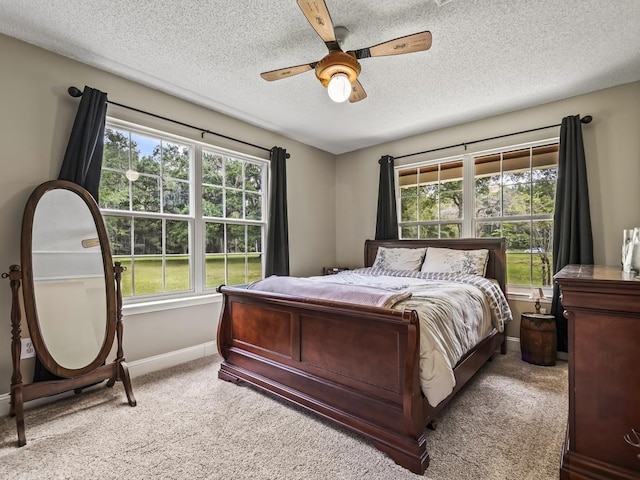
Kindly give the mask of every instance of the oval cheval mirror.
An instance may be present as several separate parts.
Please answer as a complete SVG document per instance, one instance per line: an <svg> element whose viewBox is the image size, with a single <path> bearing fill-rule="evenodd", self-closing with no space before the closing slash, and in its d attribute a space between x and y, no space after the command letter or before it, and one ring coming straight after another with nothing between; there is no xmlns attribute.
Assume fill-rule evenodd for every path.
<svg viewBox="0 0 640 480"><path fill-rule="evenodd" d="M87 190L71 181L55 180L40 184L28 199L23 218L21 249L21 266L13 265L4 277L10 278L12 293L12 348L13 370L11 389L11 414L16 416L19 447L26 444L23 415L23 402L85 387L106 380L109 388L117 381L122 381L130 406L136 405L122 348L122 300L120 282L123 266L113 263L106 229L98 206ZM19 294L21 282L24 310L31 339L38 359L44 368L60 379L23 384L20 368L21 343ZM117 337L117 354L112 363L105 362Z"/></svg>

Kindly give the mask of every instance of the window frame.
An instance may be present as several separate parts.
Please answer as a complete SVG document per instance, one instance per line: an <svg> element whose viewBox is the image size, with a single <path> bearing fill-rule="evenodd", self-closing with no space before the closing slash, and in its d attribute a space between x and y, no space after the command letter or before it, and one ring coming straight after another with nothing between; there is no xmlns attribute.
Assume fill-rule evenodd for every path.
<svg viewBox="0 0 640 480"><path fill-rule="evenodd" d="M141 306L145 311L155 311L154 304L164 305L168 308L175 308L181 305L197 305L203 302L219 301L220 295L214 286L206 287L206 242L205 235L206 223L215 223L259 226L261 230L261 276L264 276L265 266L267 227L269 199L269 181L271 173L269 160L218 146L212 143L178 135L168 129L162 130L144 125L107 116L104 128L119 129L142 135L155 137L167 142L175 142L190 147L189 180L189 215L114 209L99 207L103 216L113 216L187 221L189 225L189 267L190 289L177 292L162 292L125 296L122 301L125 306ZM223 217L204 216L202 199L203 187L203 151L242 161L257 164L262 167L261 210L262 220L252 220L241 218L228 218L223 210ZM224 255L226 259L230 254L225 251ZM225 268L225 281L228 274ZM167 273L163 268L163 277ZM162 252L163 257L169 254Z"/></svg>
<svg viewBox="0 0 640 480"><path fill-rule="evenodd" d="M402 238L402 227L409 226L432 225L439 225L445 223L455 223L451 220L416 221L406 222L401 221L401 199L400 172L408 169L426 167L459 161L462 161L463 214L460 220L461 226L461 238L476 238L476 223L483 223L495 218L496 222L504 223L516 218L503 216L497 217L474 217L475 196L475 159L484 156L526 149L533 149L547 145L559 144L559 136L544 139L497 147L489 149L474 151L468 151L464 153L441 158L417 160L413 162L394 166L396 202L396 208L398 213L398 236ZM507 293L511 296L519 297L528 296L531 291L531 287L507 284ZM549 220L553 222L553 212L548 215L535 214L531 213L525 216L519 216L517 220ZM543 287L546 295L552 295L553 285Z"/></svg>

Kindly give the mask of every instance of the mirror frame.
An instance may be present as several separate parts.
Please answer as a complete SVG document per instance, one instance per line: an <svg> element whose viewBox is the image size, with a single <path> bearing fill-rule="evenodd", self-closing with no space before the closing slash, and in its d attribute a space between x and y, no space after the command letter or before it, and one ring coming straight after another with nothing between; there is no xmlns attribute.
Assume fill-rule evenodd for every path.
<svg viewBox="0 0 640 480"><path fill-rule="evenodd" d="M52 180L39 185L33 192L29 198L24 211L22 226L21 257L23 284L24 308L28 327L35 350L44 367L52 373L65 378L74 378L93 371L105 362L111 350L116 330L117 316L117 301L115 285L114 266L107 231L99 208L92 196L86 189L72 182L63 180ZM106 314L105 337L102 345L94 360L83 367L76 369L70 369L58 364L49 351L41 332L36 303L32 256L33 236L33 221L38 203L47 192L58 189L62 189L70 191L79 196L87 206L92 216L100 243L105 282Z"/></svg>

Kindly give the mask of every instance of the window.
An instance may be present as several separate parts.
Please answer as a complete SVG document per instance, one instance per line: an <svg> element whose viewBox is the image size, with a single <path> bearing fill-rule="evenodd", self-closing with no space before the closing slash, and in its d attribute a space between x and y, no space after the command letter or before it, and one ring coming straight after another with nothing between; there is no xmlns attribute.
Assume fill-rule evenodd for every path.
<svg viewBox="0 0 640 480"><path fill-rule="evenodd" d="M552 254L553 212L557 177L558 141L554 139L545 141L406 166L396 167L400 217L399 227L401 238L441 238L467 236L487 237L504 235L507 239L507 281L510 292L527 291L533 286L552 287Z"/></svg>
<svg viewBox="0 0 640 480"><path fill-rule="evenodd" d="M404 169L398 173L398 185L400 186L401 238L457 238L461 236L462 230L463 208L463 164L461 159L456 160Z"/></svg>
<svg viewBox="0 0 640 480"><path fill-rule="evenodd" d="M114 261L120 261L126 268L122 281L123 296L137 298L162 295L179 295L210 292L219 285L245 283L262 277L262 258L265 221L266 192L264 187L268 170L266 161L216 148L208 145L126 123L109 120L105 130L105 142L99 200L109 235Z"/></svg>

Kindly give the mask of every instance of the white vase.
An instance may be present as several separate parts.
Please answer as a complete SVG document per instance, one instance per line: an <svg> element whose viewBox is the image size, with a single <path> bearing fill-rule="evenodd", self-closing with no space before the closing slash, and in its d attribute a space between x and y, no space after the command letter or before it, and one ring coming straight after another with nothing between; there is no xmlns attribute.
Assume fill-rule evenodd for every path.
<svg viewBox="0 0 640 480"><path fill-rule="evenodd" d="M632 250L631 255L631 260L630 265L630 269L640 273L640 228L633 228L633 239L631 245Z"/></svg>
<svg viewBox="0 0 640 480"><path fill-rule="evenodd" d="M634 229L623 229L623 238L621 256L621 260L623 272L628 273L631 271L631 263L633 251L633 237Z"/></svg>

